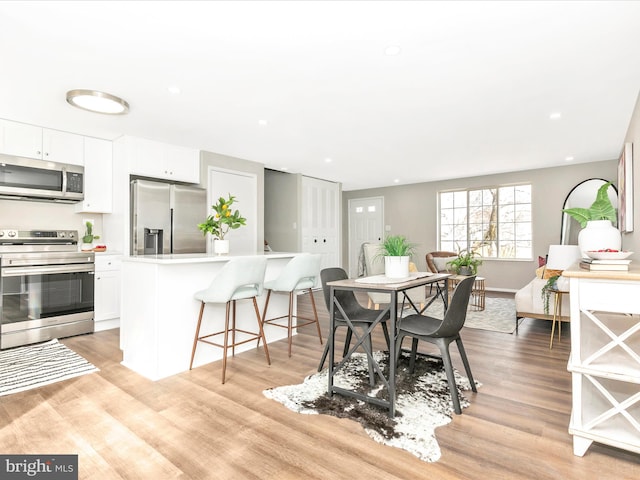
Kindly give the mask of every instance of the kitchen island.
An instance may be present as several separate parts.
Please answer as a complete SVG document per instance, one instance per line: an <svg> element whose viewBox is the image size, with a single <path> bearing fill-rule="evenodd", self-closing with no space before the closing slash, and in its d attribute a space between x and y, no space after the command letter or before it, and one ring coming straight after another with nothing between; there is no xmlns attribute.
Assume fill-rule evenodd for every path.
<svg viewBox="0 0 640 480"><path fill-rule="evenodd" d="M217 256L202 254L169 254L122 257L122 292L120 346L123 351L123 365L151 380L157 380L188 370L200 305L193 297L196 292L207 288L215 275L232 256ZM224 325L225 305L206 305L201 332L218 331ZM251 301L237 301L237 326L252 331L257 331L256 315ZM295 253L258 253L268 258L265 281L276 278ZM194 368L222 359L222 349L200 343L194 359ZM269 304L269 313L275 316L286 315L288 311L288 295L272 295ZM287 330L266 325L264 332L268 343L287 337ZM250 342L236 347L236 353L256 347L256 343ZM266 295L257 298L261 314Z"/></svg>

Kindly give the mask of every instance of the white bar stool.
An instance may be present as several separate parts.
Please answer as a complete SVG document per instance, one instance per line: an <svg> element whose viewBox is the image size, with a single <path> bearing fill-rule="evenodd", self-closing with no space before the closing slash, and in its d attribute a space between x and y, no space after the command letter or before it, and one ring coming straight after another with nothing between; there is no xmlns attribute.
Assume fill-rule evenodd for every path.
<svg viewBox="0 0 640 480"><path fill-rule="evenodd" d="M303 253L292 258L282 270L276 279L265 282L264 287L267 291L267 295L262 317L263 326L267 324L288 329L288 356L291 357L292 345L292 329L315 323L321 345L322 339L314 297L312 290L316 285L320 269L321 255L315 254ZM289 294L289 303L288 314L268 319L266 315L270 297L272 292L285 292ZM308 290L310 295L314 318L301 317L293 314L294 293L300 291ZM287 317L287 325L276 322ZM304 322L293 325L293 317Z"/></svg>
<svg viewBox="0 0 640 480"><path fill-rule="evenodd" d="M225 383L226 362L228 347L232 348L232 356L235 355L235 346L262 338L267 362L270 366L270 358L265 338L256 297L262 294L267 261L266 257L231 258L214 277L208 289L197 292L194 296L201 304L189 368L191 371L198 342L203 342L223 349L222 368L222 384ZM224 330L201 336L200 331L204 309L207 303L219 304L226 303L226 309ZM259 329L258 333L236 328L236 301L242 299L252 299ZM208 338L224 334L223 344L213 342ZM250 336L241 340L236 340L236 331ZM231 307L232 309L232 323L229 327ZM229 335L230 331L232 336L231 343L229 343Z"/></svg>

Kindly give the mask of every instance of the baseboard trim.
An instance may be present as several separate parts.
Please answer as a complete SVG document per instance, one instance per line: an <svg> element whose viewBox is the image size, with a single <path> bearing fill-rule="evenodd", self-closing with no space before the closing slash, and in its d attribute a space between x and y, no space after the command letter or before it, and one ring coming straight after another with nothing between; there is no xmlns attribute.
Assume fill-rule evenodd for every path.
<svg viewBox="0 0 640 480"><path fill-rule="evenodd" d="M507 293L515 293L519 290L517 289L513 289L495 288L486 288L486 291L502 292Z"/></svg>

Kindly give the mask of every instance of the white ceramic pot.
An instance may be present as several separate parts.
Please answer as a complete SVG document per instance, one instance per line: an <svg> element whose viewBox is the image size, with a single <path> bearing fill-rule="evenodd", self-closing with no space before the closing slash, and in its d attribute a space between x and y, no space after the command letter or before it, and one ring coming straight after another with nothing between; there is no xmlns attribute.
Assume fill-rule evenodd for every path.
<svg viewBox="0 0 640 480"><path fill-rule="evenodd" d="M582 253L583 257L587 256L585 252L610 248L611 249L620 250L621 246L621 234L619 230L613 226L610 220L596 220L592 221L588 221L586 227L579 232L578 239L578 244Z"/></svg>
<svg viewBox="0 0 640 480"><path fill-rule="evenodd" d="M94 246L93 243L82 243L81 246L81 251L93 251Z"/></svg>
<svg viewBox="0 0 640 480"><path fill-rule="evenodd" d="M410 256L385 256L385 276L389 278L405 278L409 277L409 264Z"/></svg>
<svg viewBox="0 0 640 480"><path fill-rule="evenodd" d="M214 240L214 253L218 255L225 255L229 253L229 240Z"/></svg>

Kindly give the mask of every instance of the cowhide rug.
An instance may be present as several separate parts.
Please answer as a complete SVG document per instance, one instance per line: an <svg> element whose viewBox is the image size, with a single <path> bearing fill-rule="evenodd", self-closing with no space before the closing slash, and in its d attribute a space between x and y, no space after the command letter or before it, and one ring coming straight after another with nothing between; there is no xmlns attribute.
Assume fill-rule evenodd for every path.
<svg viewBox="0 0 640 480"><path fill-rule="evenodd" d="M362 424L369 436L380 443L406 450L424 461L432 462L440 459L440 449L435 436L435 428L450 423L453 411L449 387L441 360L418 354L414 374L409 373L409 353L403 353L398 361L396 414L395 418L389 418L387 409L349 397L335 394L330 398L327 394L328 383L327 370L308 376L302 384L285 386L265 390L262 394L271 399L276 400L295 412L306 414L327 414L342 418L349 418ZM386 388L381 388L379 380L373 389L369 386L365 353L354 353L334 377L334 385L388 399ZM468 400L462 395L462 391L471 389L468 379L455 371L456 382L462 408L469 406ZM386 377L388 370L388 352L374 352L374 356L383 368Z"/></svg>

